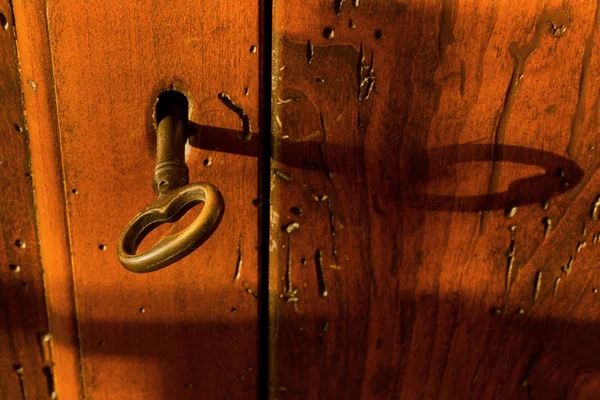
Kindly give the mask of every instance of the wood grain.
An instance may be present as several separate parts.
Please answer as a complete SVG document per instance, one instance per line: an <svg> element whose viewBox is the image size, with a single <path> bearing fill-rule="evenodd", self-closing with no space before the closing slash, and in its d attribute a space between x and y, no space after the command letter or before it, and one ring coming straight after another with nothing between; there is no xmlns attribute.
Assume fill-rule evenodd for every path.
<svg viewBox="0 0 600 400"><path fill-rule="evenodd" d="M272 311L271 351L271 397L289 399L538 398L595 398L598 394L599 349L597 300L599 252L593 238L600 229L590 210L599 192L598 115L600 92L600 44L595 35L600 20L597 2L365 1L309 1L278 2L275 9L277 109L274 119L275 169L284 173L273 176L271 293ZM300 227L289 234L280 228L296 221ZM551 219L551 229L545 234L544 218ZM319 252L323 257L321 279Z"/></svg>
<svg viewBox="0 0 600 400"><path fill-rule="evenodd" d="M44 271L44 292L37 295L47 298L49 327L53 339L49 344L50 356L52 360L55 385L62 398L77 399L82 397L82 388L79 343L67 220L65 193L56 110L56 104L50 44L48 34L45 1L13 1L12 6L15 17L18 40L17 44L20 61L23 103L27 112L27 127L32 168L37 228L40 239L40 256Z"/></svg>
<svg viewBox="0 0 600 400"><path fill-rule="evenodd" d="M66 199L84 397L91 399L120 398L136 399L191 398L205 397L240 399L255 398L257 390L257 300L245 290L258 288L257 210L252 201L257 197L258 167L256 158L189 147L190 182L207 181L217 186L225 196L226 210L220 229L199 250L177 264L153 274L135 275L121 267L116 256L116 243L128 220L156 198L150 185L154 166L154 134L151 115L158 93L172 87L185 93L190 102L190 118L198 135L208 134L216 129L243 130L240 118L217 98L219 93L227 93L248 114L253 136L258 136L258 66L262 51L258 42L258 4L228 1L216 3L183 2L166 5L153 2L111 2L92 8L79 1L66 0L48 3L48 24ZM185 226L192 214L180 223L160 230L153 238ZM239 254L244 258L240 279L234 281ZM230 140L243 143L241 135ZM258 46L258 52L251 52L251 45ZM70 315L61 316L68 323ZM76 376L69 381L76 385Z"/></svg>
<svg viewBox="0 0 600 400"><path fill-rule="evenodd" d="M15 25L8 1L0 1L0 11L3 17L0 29L0 101L3 105L0 109L0 182L2 182L3 194L0 198L0 226L2 251L0 257L0 399L48 398L52 385L52 360L48 358L47 342L41 343L40 338L49 330L43 293L43 273L36 230L35 211L32 187L32 173L28 148L29 136L22 101L15 33Z"/></svg>

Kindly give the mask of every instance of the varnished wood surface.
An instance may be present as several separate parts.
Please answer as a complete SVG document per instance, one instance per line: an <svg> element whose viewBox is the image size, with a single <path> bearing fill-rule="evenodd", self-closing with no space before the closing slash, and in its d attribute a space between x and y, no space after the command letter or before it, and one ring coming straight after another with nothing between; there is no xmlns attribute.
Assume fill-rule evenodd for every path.
<svg viewBox="0 0 600 400"><path fill-rule="evenodd" d="M271 398L323 399L502 398L596 398L600 396L598 343L598 221L591 218L600 187L598 168L599 46L597 36L600 14L596 2L356 1L330 1L276 2L274 70L275 98L270 250ZM158 4L146 2L87 7L77 0L62 0L47 4L13 1L18 40L16 49L8 4L0 5L9 25L2 38L2 121L1 180L10 196L0 198L5 247L1 275L3 328L1 333L0 398L47 398L49 381L55 383L59 398L256 398L257 389L257 300L252 294L258 288L259 67L263 51L258 39L259 5L235 2ZM157 94L172 85L190 97L193 136L188 161L192 180L215 183L226 197L226 217L212 239L190 257L166 270L140 277L123 270L115 256L116 239L129 219L154 199L150 183L153 167L152 105ZM227 97L245 109L241 119L234 111ZM172 229L181 229L193 216L193 212ZM169 232L162 228L149 241Z"/></svg>
<svg viewBox="0 0 600 400"><path fill-rule="evenodd" d="M600 227L590 214L599 191L598 109L600 94L600 43L596 32L600 20L597 2L446 1L278 1L275 6L277 107L273 120L277 176L273 175L271 294L271 395L279 399L598 398L600 370L598 331L599 250L593 239ZM318 254L322 254L325 286L319 281ZM289 234L281 229L294 221L300 226ZM545 217L551 220L552 229L545 235ZM539 204L550 201L546 210Z"/></svg>
<svg viewBox="0 0 600 400"><path fill-rule="evenodd" d="M256 398L257 388L257 299L246 290L258 291L257 209L258 162L242 144L242 154L232 155L189 147L190 181L208 181L219 187L227 203L222 225L207 243L185 260L155 274L135 275L121 267L116 256L116 242L129 219L155 199L150 182L155 164L152 112L157 94L172 87L185 93L190 101L190 118L196 135L192 143L201 142L202 133L222 129L242 131L241 118L217 97L223 92L244 109L250 122L252 141L256 141L259 129L259 64L262 51L258 38L259 4L227 2L204 4L188 2L167 5L153 2L105 3L100 7L90 7L75 0L32 5L16 2L15 13L22 22L23 43L19 44L24 67L22 77L25 103L33 111L28 115L36 134L32 158L42 177L36 181L39 231L43 238L42 255L46 268L53 269L46 278L47 291L36 288L38 302L47 297L51 327L58 329L53 344L58 395L64 398L104 399L109 398L146 399L183 398ZM177 230L189 223L191 215L170 229ZM170 232L163 228L143 244ZM241 132L229 141L246 143ZM239 278L234 280L240 257L242 268ZM44 315L44 305L32 308Z"/></svg>
<svg viewBox="0 0 600 400"><path fill-rule="evenodd" d="M56 101L51 58L51 51L46 20L45 1L12 1L12 7L15 17L18 40L17 44L20 61L20 73L23 103L27 113L27 128L33 176L36 222L40 243L40 256L44 271L44 292L36 294L47 299L48 330L52 336L48 350L53 363L53 376L55 388L62 399L77 399L82 397L82 382L78 333L68 228L63 180L62 161L56 111Z"/></svg>
<svg viewBox="0 0 600 400"><path fill-rule="evenodd" d="M1 1L0 8L3 17L0 29L0 113L0 181L2 185L2 194L0 198L0 225L2 250L0 254L0 399L48 398L53 385L52 370L52 361L49 357L48 342L39 340L49 331L43 292L43 270L40 260L39 242L36 232L34 202L32 190L32 175L28 144L29 135L22 106L17 51L15 44L15 24L7 1Z"/></svg>

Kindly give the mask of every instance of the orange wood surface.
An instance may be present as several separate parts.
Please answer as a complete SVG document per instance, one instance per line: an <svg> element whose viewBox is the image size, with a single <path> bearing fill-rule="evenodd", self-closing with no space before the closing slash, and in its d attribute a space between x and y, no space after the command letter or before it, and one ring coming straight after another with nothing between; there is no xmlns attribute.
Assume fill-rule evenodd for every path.
<svg viewBox="0 0 600 400"><path fill-rule="evenodd" d="M44 270L40 261L40 244L36 233L34 200L32 188L32 173L29 150L29 134L22 104L14 20L7 1L0 1L0 105L0 125L2 130L0 136L0 181L2 185L2 194L0 198L0 225L2 250L0 254L0 399L49 398L54 389L52 366L46 309L43 294L43 280Z"/></svg>
<svg viewBox="0 0 600 400"><path fill-rule="evenodd" d="M273 399L329 399L598 398L600 375L598 241L600 226L591 213L600 191L598 111L600 95L600 41L597 33L600 9L595 1L340 1L277 1L274 13L277 108L273 118L275 170L272 195L271 288L271 389Z"/></svg>
<svg viewBox="0 0 600 400"><path fill-rule="evenodd" d="M35 180L38 226L42 241L42 261L51 271L45 278L46 292L35 286L36 301L47 299L53 345L57 390L60 398L115 399L212 398L255 399L257 390L258 301L250 292L257 292L258 282L258 159L248 155L259 139L259 66L263 51L259 42L259 3L218 2L203 5L193 1L164 5L148 2L114 2L92 7L77 1L17 3L13 5L18 27L22 87L32 132L32 162L41 175ZM222 225L208 242L186 259L158 273L137 276L121 267L116 256L116 242L128 221L156 198L150 185L154 167L155 138L152 114L157 95L172 87L188 96L194 136L187 151L191 182L207 181L217 185L225 197L226 209ZM242 120L218 96L225 93L248 114L252 139L244 139ZM229 147L239 148L238 155L204 150L221 132L229 132ZM194 210L177 224L157 230L142 246L184 226L198 213ZM19 101L18 75L11 77ZM234 280L240 257L243 265L239 278ZM45 316L44 305L31 308ZM18 380L10 365L11 379Z"/></svg>
<svg viewBox="0 0 600 400"><path fill-rule="evenodd" d="M260 42L267 5L256 2L104 2L17 0L0 3L0 127L0 179L6 191L0 198L0 223L5 249L0 258L0 400L51 398L54 390L60 399L259 399L261 357L259 350L260 234L261 140L261 60L273 55L272 169L270 183L269 299L269 354L269 390L272 399L451 399L600 398L599 295L600 198L599 155L600 66L599 1L320 0L273 2L273 53ZM116 258L116 243L123 228L136 213L156 199L151 187L155 146L152 111L159 92L173 87L189 97L192 136L187 150L191 181L210 181L222 191L227 206L221 226L201 248L169 268L142 276L124 270ZM143 248L190 223L202 207L195 207L178 223L158 229L142 243Z"/></svg>
<svg viewBox="0 0 600 400"><path fill-rule="evenodd" d="M40 255L44 271L44 293L47 303L53 305L47 308L49 330L53 337L49 349L52 358L55 387L61 398L77 399L82 396L82 381L75 301L63 180L62 162L56 112L56 104L49 37L47 30L45 1L12 1L18 35L17 47L20 60L20 73L23 101L27 114L27 128L33 177L36 219L40 244Z"/></svg>

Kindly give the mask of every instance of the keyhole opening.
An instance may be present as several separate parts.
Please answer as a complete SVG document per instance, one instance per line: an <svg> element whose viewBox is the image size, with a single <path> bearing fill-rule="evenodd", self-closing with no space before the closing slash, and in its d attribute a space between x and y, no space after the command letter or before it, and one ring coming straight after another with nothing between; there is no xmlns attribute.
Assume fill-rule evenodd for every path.
<svg viewBox="0 0 600 400"><path fill-rule="evenodd" d="M161 93L158 98L155 108L155 117L157 126L167 115L179 115L183 120L186 127L188 122L189 102L186 96L181 92L174 90L168 90Z"/></svg>

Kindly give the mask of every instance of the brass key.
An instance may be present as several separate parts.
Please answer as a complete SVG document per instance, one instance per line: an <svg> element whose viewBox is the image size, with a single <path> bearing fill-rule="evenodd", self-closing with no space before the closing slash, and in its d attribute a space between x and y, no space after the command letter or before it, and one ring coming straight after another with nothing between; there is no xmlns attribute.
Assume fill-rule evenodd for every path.
<svg viewBox="0 0 600 400"><path fill-rule="evenodd" d="M125 228L120 238L117 249L119 260L126 269L138 273L152 272L165 267L183 258L195 250L211 236L220 223L224 210L224 200L219 190L211 184L203 182L189 184L189 172L185 160L185 145L187 141L188 122L187 118L188 104L186 96L171 89L160 95L156 106L157 136L156 164L153 180L153 187L158 196L157 200L134 217ZM163 238L147 251L135 254L144 237L161 224L177 222L192 207L203 202L205 206L196 220L181 232Z"/></svg>

